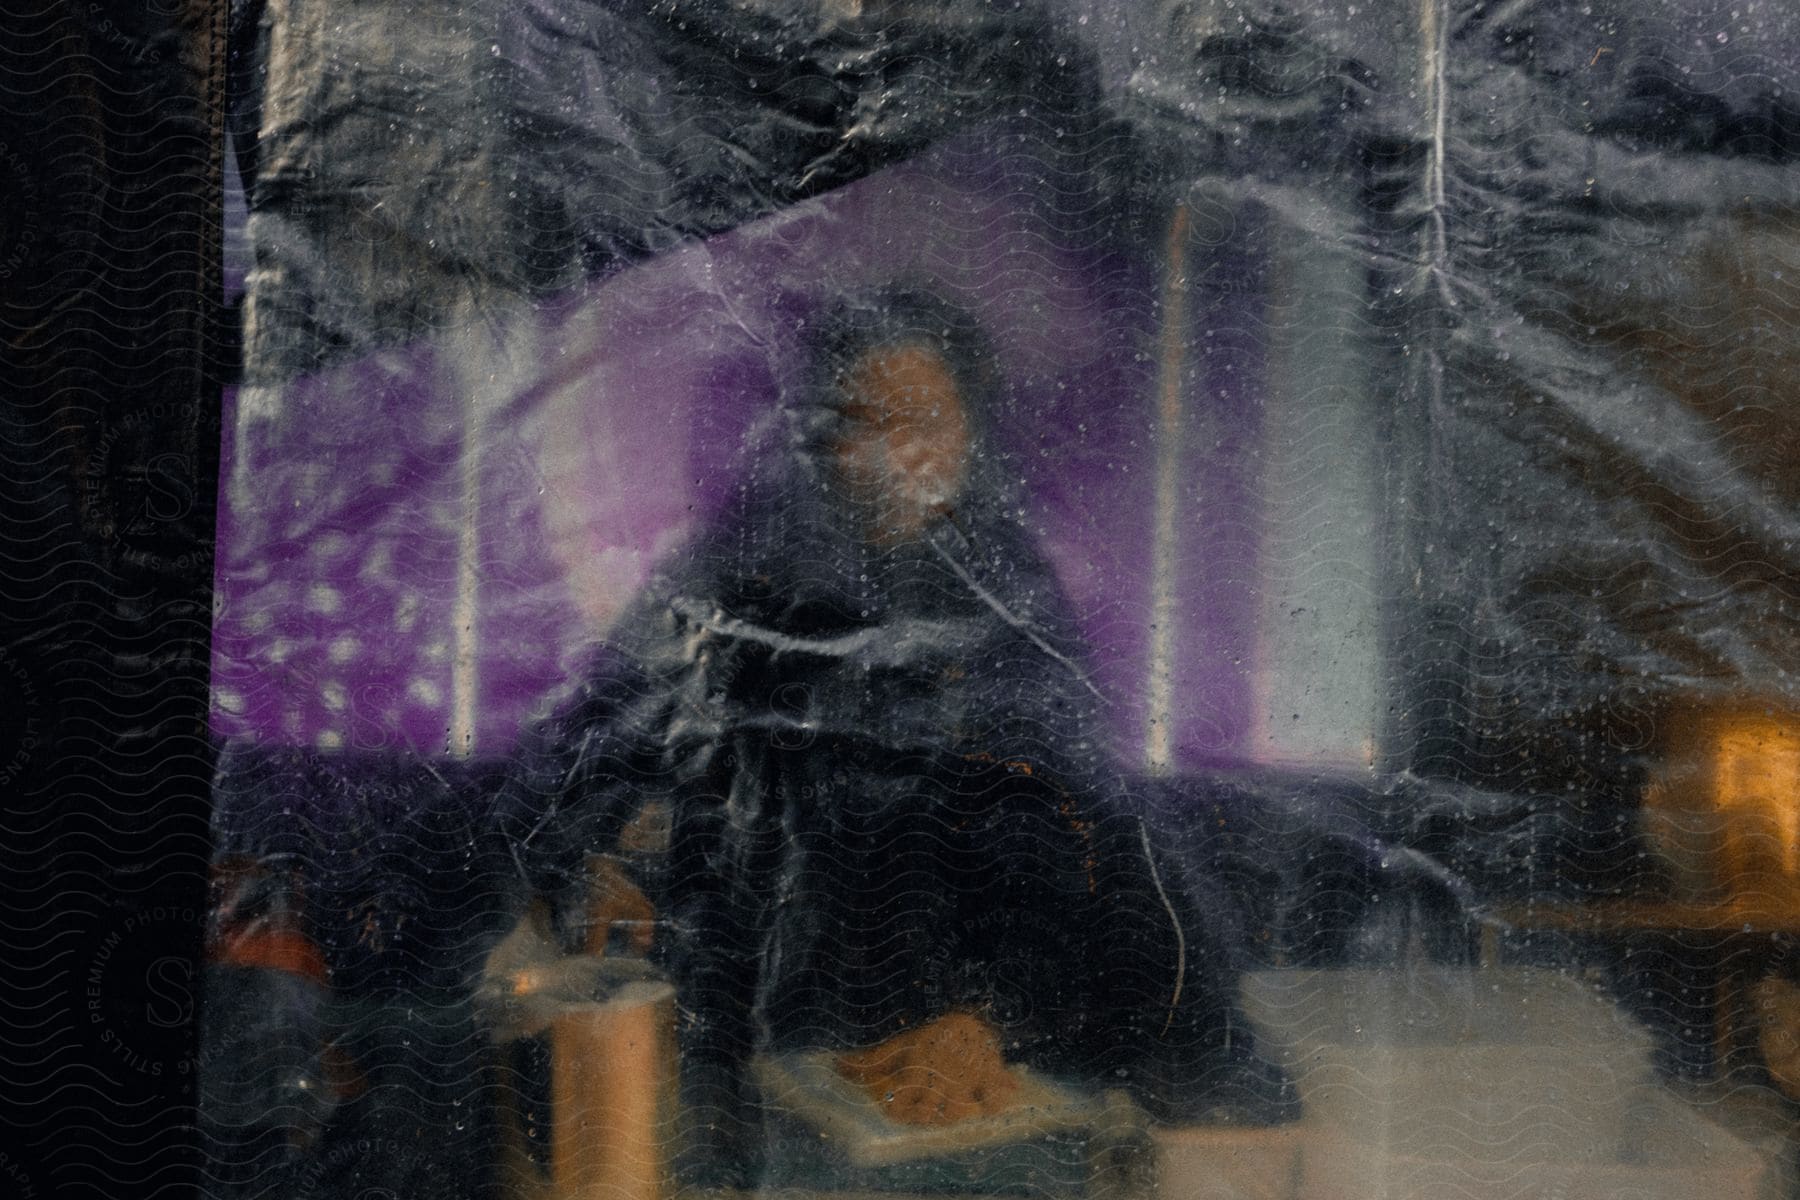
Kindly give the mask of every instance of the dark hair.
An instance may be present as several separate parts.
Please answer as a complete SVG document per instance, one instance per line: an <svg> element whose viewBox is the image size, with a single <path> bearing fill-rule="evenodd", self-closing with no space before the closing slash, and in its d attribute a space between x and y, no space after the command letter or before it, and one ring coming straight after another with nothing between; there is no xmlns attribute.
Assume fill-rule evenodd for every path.
<svg viewBox="0 0 1800 1200"><path fill-rule="evenodd" d="M805 337L807 372L805 382L808 402L834 408L842 404L841 377L871 350L900 345L923 345L942 357L956 381L973 428L985 431L987 416L998 399L1001 378L991 344L971 312L917 284L899 283L839 299Z"/></svg>
<svg viewBox="0 0 1800 1200"><path fill-rule="evenodd" d="M721 562L766 555L766 548L794 537L819 537L803 559L787 564L803 570L835 539L848 546L863 542L862 520L844 503L835 454L847 429L845 377L870 350L918 345L942 357L955 382L968 434L963 478L954 509L960 527L986 526L983 550L1002 555L1018 539L998 533L1001 524L1018 524L1020 486L996 437L995 420L1005 393L1004 377L991 344L972 313L933 290L907 281L821 299L795 333L792 376L782 404L748 442L736 500L722 513L711 534L715 548L707 552Z"/></svg>

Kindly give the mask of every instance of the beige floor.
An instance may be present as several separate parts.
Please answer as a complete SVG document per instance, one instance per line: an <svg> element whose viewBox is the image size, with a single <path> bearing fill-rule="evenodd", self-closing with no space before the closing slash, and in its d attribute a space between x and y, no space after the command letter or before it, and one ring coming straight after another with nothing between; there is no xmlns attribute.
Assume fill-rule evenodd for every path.
<svg viewBox="0 0 1800 1200"><path fill-rule="evenodd" d="M1623 1165L1602 1161L1569 1164L1521 1164L1517 1176L1489 1187L1476 1178L1458 1179L1458 1164L1442 1164L1437 1178L1452 1177L1450 1186L1392 1181L1391 1188L1361 1182L1345 1141L1317 1122L1304 1122L1277 1129L1216 1129L1158 1130L1153 1135L1155 1168L1116 1189L1099 1188L1097 1194L1145 1200L1422 1200L1444 1197L1511 1197L1522 1200L1614 1200L1626 1195L1638 1200L1792 1200L1796 1195L1791 1126L1777 1106L1749 1103L1740 1090L1735 1098L1703 1093L1667 1097L1683 1121L1692 1120L1689 1131L1718 1127L1717 1147L1731 1152L1715 1156L1685 1152L1659 1164L1653 1159ZM681 1200L909 1200L895 1193L820 1192L784 1188L776 1193L709 1192ZM1748 1127L1727 1109L1755 1109Z"/></svg>

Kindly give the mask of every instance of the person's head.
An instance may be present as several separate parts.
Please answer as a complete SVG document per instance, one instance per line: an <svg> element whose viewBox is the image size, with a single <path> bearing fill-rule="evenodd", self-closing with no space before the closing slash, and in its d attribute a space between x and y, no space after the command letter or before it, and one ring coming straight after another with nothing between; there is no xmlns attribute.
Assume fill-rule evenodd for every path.
<svg viewBox="0 0 1800 1200"><path fill-rule="evenodd" d="M818 382L832 415L819 444L835 486L860 514L872 542L907 541L955 508L969 478L980 409L989 401L993 377L992 359L972 320L960 310L930 294L910 289L892 289L844 306L825 327L817 345Z"/></svg>

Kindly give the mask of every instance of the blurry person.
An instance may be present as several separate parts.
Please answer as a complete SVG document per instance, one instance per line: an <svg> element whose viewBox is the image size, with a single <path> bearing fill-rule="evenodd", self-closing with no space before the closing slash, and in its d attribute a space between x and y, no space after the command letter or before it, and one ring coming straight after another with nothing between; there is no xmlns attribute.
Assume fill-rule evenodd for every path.
<svg viewBox="0 0 1800 1200"><path fill-rule="evenodd" d="M1093 1087L1123 1087L1162 1122L1289 1120L1298 1108L1289 1080L1260 1057L1236 1008L1228 906L1194 901L1195 864L1166 864L1131 806L1132 783L1108 758L1075 624L1056 578L1023 525L1017 483L990 439L989 418L1003 389L992 353L969 315L925 291L897 287L842 302L809 333L805 378L770 421L728 510L662 565L605 641L570 698L532 733L510 796L517 845L542 890L565 897L565 912L588 900L587 855L611 850L647 801L667 806L667 858L647 888L660 925L655 951L678 980L683 1091L703 1160L727 1177L754 1178L761 1153L758 1107L746 1067L755 1053L831 1048L898 1121L933 1124L987 1113L1005 1102L994 1067L1013 1062Z"/></svg>

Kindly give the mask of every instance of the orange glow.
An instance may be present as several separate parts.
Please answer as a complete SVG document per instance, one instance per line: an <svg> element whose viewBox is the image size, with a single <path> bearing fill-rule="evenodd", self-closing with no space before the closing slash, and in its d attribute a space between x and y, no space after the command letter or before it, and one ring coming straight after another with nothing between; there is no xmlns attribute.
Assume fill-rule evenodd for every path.
<svg viewBox="0 0 1800 1200"><path fill-rule="evenodd" d="M1718 801L1722 806L1750 805L1773 808L1791 808L1796 788L1800 786L1800 732L1774 720L1725 730L1718 738L1716 758Z"/></svg>
<svg viewBox="0 0 1800 1200"><path fill-rule="evenodd" d="M1645 789L1642 823L1649 840L1689 899L1725 896L1800 906L1800 713L1746 698L1675 706L1658 721L1658 755Z"/></svg>
<svg viewBox="0 0 1800 1200"><path fill-rule="evenodd" d="M1740 874L1759 876L1775 872L1790 877L1800 874L1800 747L1800 728L1785 720L1741 719L1718 731L1713 758L1713 800L1728 817L1728 862Z"/></svg>

